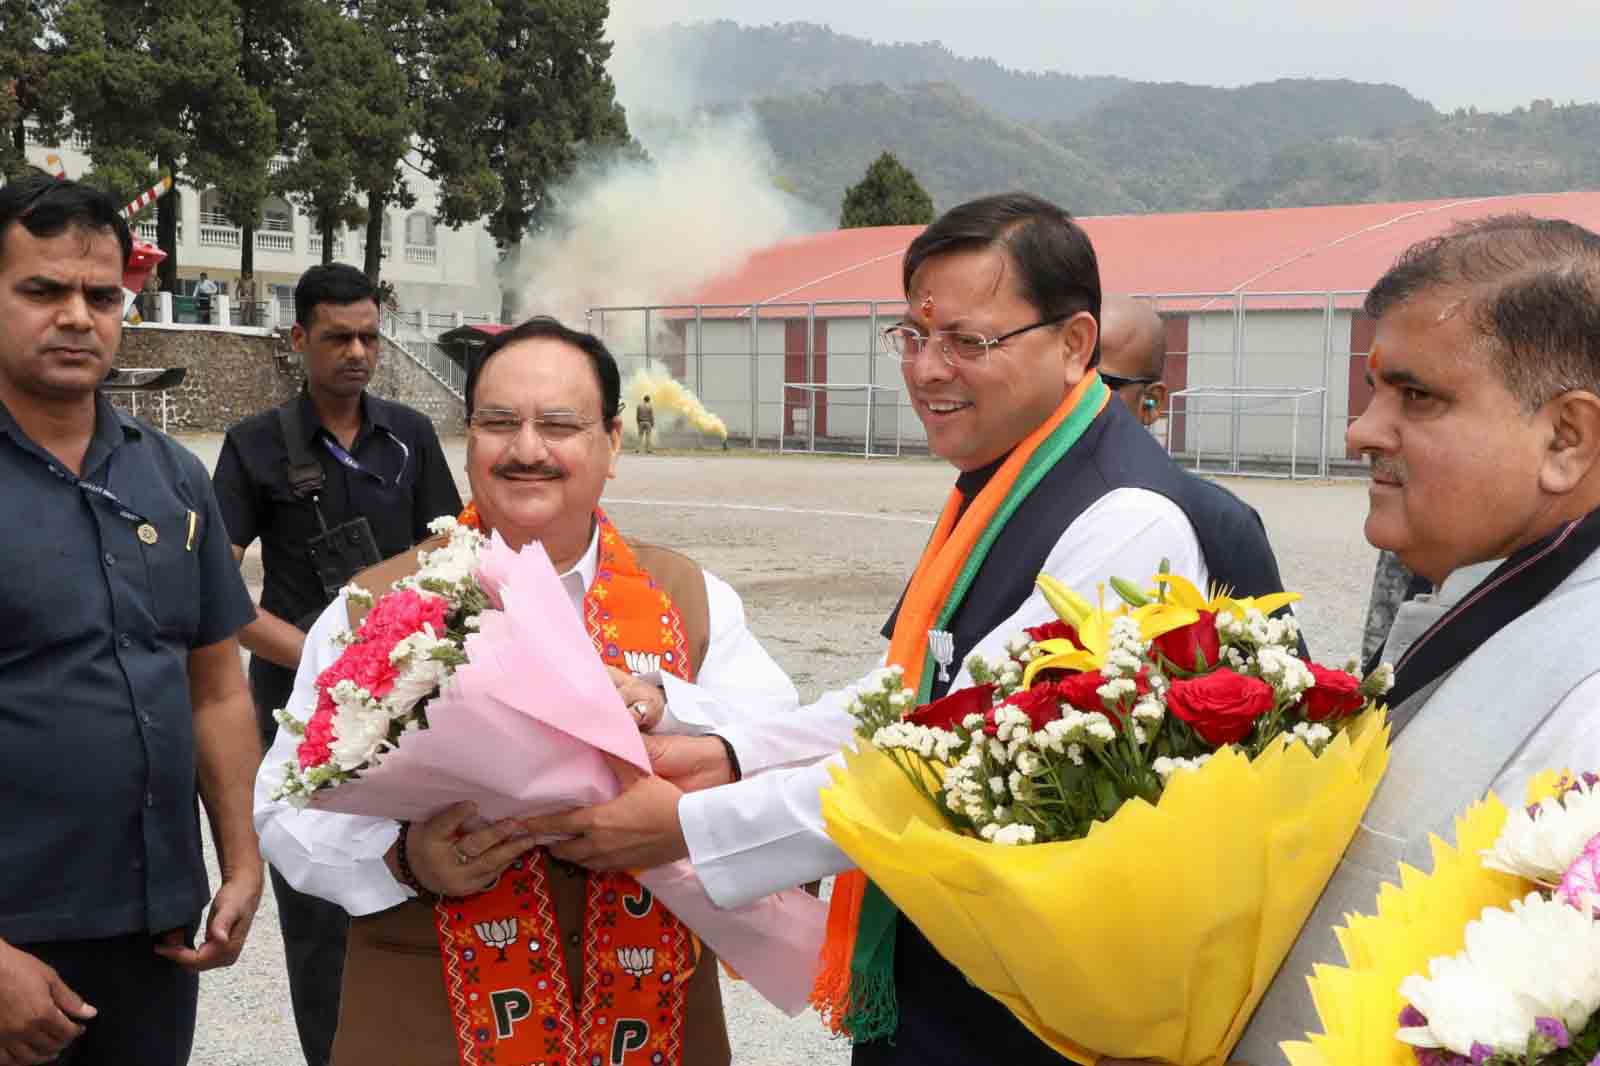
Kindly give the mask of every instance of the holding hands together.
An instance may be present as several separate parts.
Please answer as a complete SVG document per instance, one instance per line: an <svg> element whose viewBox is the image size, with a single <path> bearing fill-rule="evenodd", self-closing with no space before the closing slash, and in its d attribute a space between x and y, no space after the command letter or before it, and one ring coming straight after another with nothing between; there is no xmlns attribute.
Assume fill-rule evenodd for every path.
<svg viewBox="0 0 1600 1066"><path fill-rule="evenodd" d="M480 892L492 886L506 868L531 847L531 837L519 821L510 818L468 832L464 826L477 815L477 807L469 801L452 805L425 822L411 823L402 830L411 882L433 895L466 896ZM385 858L398 880L408 881L400 864L400 845L398 841Z"/></svg>

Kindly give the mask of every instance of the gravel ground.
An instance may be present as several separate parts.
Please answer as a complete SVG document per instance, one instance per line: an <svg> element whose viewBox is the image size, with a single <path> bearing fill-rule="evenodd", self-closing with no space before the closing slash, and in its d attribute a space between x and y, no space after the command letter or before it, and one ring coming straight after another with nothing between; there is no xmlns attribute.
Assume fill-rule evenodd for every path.
<svg viewBox="0 0 1600 1066"><path fill-rule="evenodd" d="M882 648L877 632L925 541L952 477L948 467L935 460L863 460L709 451L627 456L604 504L622 529L634 537L679 548L732 584L742 595L752 627L807 698L860 677ZM1360 533L1366 507L1364 483L1229 479L1226 484L1262 512L1287 586L1306 595L1299 615L1316 657L1333 664L1356 652L1376 555ZM275 905L269 887L244 954L234 967L202 978L196 1066L289 1066L302 1062L290 1012ZM828 1037L814 1015L788 1019L740 984L724 982L735 1062L745 1066L846 1063L849 1049ZM183 440L210 465L215 461L221 437L197 434ZM446 441L446 450L464 488L462 440ZM259 555L252 549L244 570L253 587L260 582Z"/></svg>

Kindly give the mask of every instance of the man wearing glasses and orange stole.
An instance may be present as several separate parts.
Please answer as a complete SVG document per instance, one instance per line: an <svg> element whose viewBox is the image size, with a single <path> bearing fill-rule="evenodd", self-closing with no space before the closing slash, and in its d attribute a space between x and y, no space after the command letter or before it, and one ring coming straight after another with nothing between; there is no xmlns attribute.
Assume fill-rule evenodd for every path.
<svg viewBox="0 0 1600 1066"><path fill-rule="evenodd" d="M731 1059L714 962L680 922L627 874L593 875L534 851L521 824L511 819L467 831L475 811L461 803L415 824L288 807L269 798L295 745L285 729L265 761L256 786L256 823L271 861L296 888L336 901L353 915L333 1062L342 1066L487 1062L486 1044L499 1062L546 1061L725 1066ZM537 541L548 554L641 727L708 733L701 703L732 700L783 712L798 703L793 686L747 629L740 599L730 587L680 554L627 541L604 515L599 499L621 451L620 374L600 339L538 317L496 337L471 364L465 385L470 435L467 462L472 501L461 520L499 534L515 549ZM489 949L474 953L473 916L498 908L546 926L559 940L561 963L531 974L528 956L506 969ZM339 655L335 637L351 628L343 595L324 614L309 636L290 711L302 720L310 715L314 678ZM378 593L416 565L412 554L386 563L363 582ZM631 943L654 945L650 979L642 982L617 947ZM448 969L463 978L450 996L440 975ZM700 737L721 751L723 739Z"/></svg>
<svg viewBox="0 0 1600 1066"><path fill-rule="evenodd" d="M1015 193L968 202L940 217L908 247L902 273L908 313L884 334L885 347L901 368L911 405L926 429L930 450L959 471L934 534L886 628L888 662L902 667L909 684L928 676L921 702L973 684L964 662L974 652L991 658L1019 631L1057 618L1034 584L1039 573L1050 574L1091 601L1110 576L1149 577L1164 564L1203 588L1213 578L1249 595L1280 590L1249 586L1236 575L1242 549L1187 506L1186 477L1108 389L1097 372L1101 294L1097 259L1087 236L1064 210L1031 195ZM688 856L715 903L727 907L830 874L843 874L836 883L818 1006L854 1039L854 1063L936 1066L990 1062L1019 1066L1065 1062L996 1000L972 985L858 872L825 833L819 799L840 746L850 744L856 727L841 690L790 716L744 716L752 728L731 742L745 777L739 783L702 738L669 738L652 753L657 777L641 778L610 804L529 821L537 831L582 834L552 850L594 869L644 868Z"/></svg>

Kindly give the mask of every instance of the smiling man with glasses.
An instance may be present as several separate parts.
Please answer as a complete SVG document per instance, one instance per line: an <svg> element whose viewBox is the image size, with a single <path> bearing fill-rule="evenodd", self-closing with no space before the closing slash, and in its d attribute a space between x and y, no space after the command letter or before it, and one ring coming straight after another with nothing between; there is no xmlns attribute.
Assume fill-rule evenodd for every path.
<svg viewBox="0 0 1600 1066"><path fill-rule="evenodd" d="M461 520L501 536L515 550L536 542L546 551L641 729L676 732L692 758L720 766L742 737L740 721L724 721L714 730L704 706L736 703L769 713L791 712L799 700L791 682L748 630L739 596L732 588L679 553L631 541L611 524L600 505L605 484L615 475L623 444L619 368L601 339L541 316L498 335L469 364L465 385L468 422L467 471L473 500ZM646 920L661 924L645 943L676 929L676 919L649 905L609 912L618 927L584 922L604 892L649 901L646 891L588 877L582 869L531 856L547 873L542 882L500 874L530 851L531 839L514 819L466 831L471 805L458 805L416 824L293 808L270 799L295 740L284 731L257 779L256 819L267 856L297 888L330 899L353 914L334 1062L413 1066L458 1062L455 1031L477 1021L453 1012L444 992L432 897L500 893L480 902L516 914L533 904L553 911L560 930L568 987L585 1031L605 1038L609 1046L638 1048L632 1008L596 1006L613 995L584 964L613 937L642 937ZM714 957L707 949L684 982L682 997L649 1002L650 1024L681 1034L683 1051L676 1066L725 1066L731 1060ZM312 677L336 658L350 619L341 596L310 632L304 677ZM415 570L415 552L380 567L388 582ZM308 685L289 711L304 721L313 711ZM523 988L496 992L542 998L531 970Z"/></svg>
<svg viewBox="0 0 1600 1066"><path fill-rule="evenodd" d="M992 658L1013 634L1056 617L1034 584L1046 572L1090 599L1111 575L1147 579L1166 561L1173 571L1203 585L1211 576L1227 581L1233 548L1224 531L1189 513L1184 476L1096 374L1101 296L1097 259L1087 236L1064 211L1032 195L1016 193L973 201L949 211L912 242L902 267L907 313L883 338L888 356L899 364L911 405L926 429L930 450L956 468L955 483L924 556L886 627L888 661L904 667L922 702L973 684L963 664L973 652ZM866 887L824 831L819 799L840 747L851 742L855 724L843 689L792 715L755 717L734 706L718 712L751 723L732 744L746 779L732 782L732 762L715 775L670 737L652 753L657 776L636 782L612 804L529 822L534 831L580 835L552 849L565 858L601 869L647 867L687 855L715 902L727 908L828 874L843 874L833 890L839 929L858 922L891 935L859 941L878 946L847 979L887 994L854 1013L864 1000L830 1005L853 1037L856 1064L1057 1064L1065 1061L943 959L912 923ZM933 629L948 672L926 670ZM1071 946L1041 945L1040 951L1067 951Z"/></svg>

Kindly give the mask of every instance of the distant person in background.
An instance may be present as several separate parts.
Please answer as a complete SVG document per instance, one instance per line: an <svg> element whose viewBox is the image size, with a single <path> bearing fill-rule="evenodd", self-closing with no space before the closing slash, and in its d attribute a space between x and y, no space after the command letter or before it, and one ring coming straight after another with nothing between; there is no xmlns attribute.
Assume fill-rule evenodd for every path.
<svg viewBox="0 0 1600 1066"><path fill-rule="evenodd" d="M1123 296L1107 296L1102 313L1102 351L1101 376L1107 385L1145 427L1150 427L1163 415L1168 387L1163 380L1166 351L1166 328L1160 317L1147 302Z"/></svg>
<svg viewBox="0 0 1600 1066"><path fill-rule="evenodd" d="M641 453L649 453L652 449L652 436L654 424L654 414L649 395L644 395L636 411L636 422L640 440L639 447Z"/></svg>
<svg viewBox="0 0 1600 1066"><path fill-rule="evenodd" d="M1167 387L1162 381L1166 349L1166 326L1148 302L1114 294L1102 300L1099 374L1116 396L1146 428L1162 416ZM1261 595L1284 587L1261 517L1255 509L1222 485L1180 470L1181 502L1188 514L1197 515L1221 533L1221 542L1230 545L1228 564L1211 564L1211 572L1237 584L1230 590L1241 595ZM1302 636L1301 651L1307 650Z"/></svg>
<svg viewBox="0 0 1600 1066"><path fill-rule="evenodd" d="M199 281L195 287L196 309L201 323L210 323L212 301L214 296L218 294L219 288L218 284L209 278L207 272L201 272Z"/></svg>

